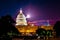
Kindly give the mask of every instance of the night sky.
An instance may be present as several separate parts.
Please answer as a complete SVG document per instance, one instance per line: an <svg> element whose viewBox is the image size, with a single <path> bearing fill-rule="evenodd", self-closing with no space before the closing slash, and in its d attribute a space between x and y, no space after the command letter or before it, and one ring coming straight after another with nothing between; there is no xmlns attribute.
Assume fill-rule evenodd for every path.
<svg viewBox="0 0 60 40"><path fill-rule="evenodd" d="M60 20L60 1L56 0L0 0L0 16L5 16L3 15L10 14L13 18L17 18L16 17L20 9L21 8L22 8L25 15L30 14L31 18L27 19L30 21L43 20L54 20L52 21Z"/></svg>

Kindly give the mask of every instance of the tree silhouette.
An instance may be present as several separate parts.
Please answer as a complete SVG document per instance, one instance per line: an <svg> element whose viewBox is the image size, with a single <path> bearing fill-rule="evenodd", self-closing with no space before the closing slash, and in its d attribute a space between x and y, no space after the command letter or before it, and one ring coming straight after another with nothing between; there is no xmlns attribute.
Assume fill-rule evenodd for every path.
<svg viewBox="0 0 60 40"><path fill-rule="evenodd" d="M17 36L19 33L14 24L15 24L15 22L10 15L7 15L0 18L0 37L5 36L3 37L8 37L11 36L9 37L13 36Z"/></svg>
<svg viewBox="0 0 60 40"><path fill-rule="evenodd" d="M39 27L36 31L36 32L39 36L44 35L45 37L46 33L45 35L46 31L47 30L40 28Z"/></svg>
<svg viewBox="0 0 60 40"><path fill-rule="evenodd" d="M54 26L53 28L56 32L56 36L59 37L60 35L60 30L59 32L60 28L60 21L57 21Z"/></svg>
<svg viewBox="0 0 60 40"><path fill-rule="evenodd" d="M53 33L52 35L52 30L47 30L46 32L46 36L51 37L52 37Z"/></svg>

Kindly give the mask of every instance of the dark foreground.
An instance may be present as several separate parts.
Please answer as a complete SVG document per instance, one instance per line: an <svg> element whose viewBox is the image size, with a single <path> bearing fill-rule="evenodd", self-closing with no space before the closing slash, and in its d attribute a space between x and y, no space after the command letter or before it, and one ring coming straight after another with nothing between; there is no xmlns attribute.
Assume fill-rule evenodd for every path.
<svg viewBox="0 0 60 40"><path fill-rule="evenodd" d="M35 37L23 37L25 38L21 37L19 38L14 38L11 40L60 40L60 37L53 37L49 38L51 37L47 38L49 37L43 38L44 37L39 38Z"/></svg>

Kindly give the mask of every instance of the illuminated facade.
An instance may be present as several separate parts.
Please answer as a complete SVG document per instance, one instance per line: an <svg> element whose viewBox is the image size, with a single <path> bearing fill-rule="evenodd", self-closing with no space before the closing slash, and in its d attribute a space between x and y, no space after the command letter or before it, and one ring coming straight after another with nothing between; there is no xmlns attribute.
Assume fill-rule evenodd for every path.
<svg viewBox="0 0 60 40"><path fill-rule="evenodd" d="M26 26L19 26L15 27L17 28L20 33L21 31L21 33L26 35L27 34L35 34L35 33L38 28L37 26L33 26L33 27L30 25Z"/></svg>
<svg viewBox="0 0 60 40"><path fill-rule="evenodd" d="M25 16L22 11L22 9L20 9L20 13L17 15L16 22L16 26L21 25L27 25L26 17Z"/></svg>

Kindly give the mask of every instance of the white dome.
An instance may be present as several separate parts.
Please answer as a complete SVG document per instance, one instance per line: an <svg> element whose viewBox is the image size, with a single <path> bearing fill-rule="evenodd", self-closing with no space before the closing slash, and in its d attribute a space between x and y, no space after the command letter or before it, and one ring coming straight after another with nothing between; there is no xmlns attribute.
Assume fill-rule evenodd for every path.
<svg viewBox="0 0 60 40"><path fill-rule="evenodd" d="M25 16L22 11L21 9L20 12L17 16L16 21L16 25L27 25L26 17Z"/></svg>

